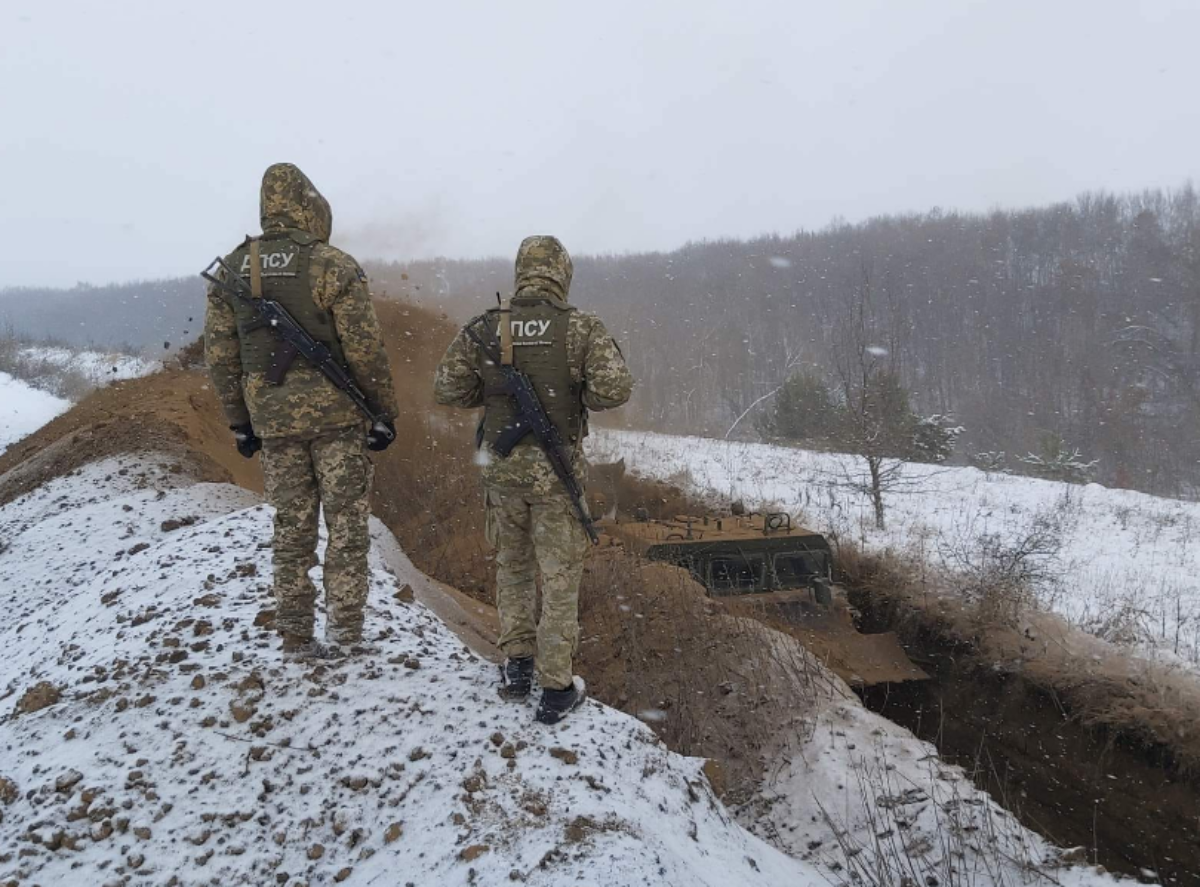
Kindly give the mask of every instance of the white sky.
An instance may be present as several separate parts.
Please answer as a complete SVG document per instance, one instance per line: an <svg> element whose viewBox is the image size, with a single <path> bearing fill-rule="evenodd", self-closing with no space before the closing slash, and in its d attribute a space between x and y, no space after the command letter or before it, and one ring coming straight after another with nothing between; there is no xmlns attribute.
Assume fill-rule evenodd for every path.
<svg viewBox="0 0 1200 887"><path fill-rule="evenodd" d="M1200 175L1200 0L761 0L666 2L330 2L0 0L0 286L109 281L190 274L256 227L258 180L267 164L285 160L300 164L334 205L336 242L365 258L509 255L529 232L555 233L576 253L672 249L690 240L820 228L838 215L854 222L878 213L945 208L979 210L1068 199L1083 190L1177 186Z"/></svg>

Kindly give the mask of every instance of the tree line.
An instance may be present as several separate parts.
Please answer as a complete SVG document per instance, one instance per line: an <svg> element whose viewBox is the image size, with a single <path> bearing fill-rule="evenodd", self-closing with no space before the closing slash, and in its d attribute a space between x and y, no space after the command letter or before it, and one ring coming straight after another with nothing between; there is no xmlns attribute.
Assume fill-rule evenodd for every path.
<svg viewBox="0 0 1200 887"><path fill-rule="evenodd" d="M668 432L744 437L773 433L771 422L788 379L818 381L846 403L846 368L859 364L861 343L904 391L916 416L938 416L962 431L952 461L976 461L987 468L1050 474L1052 466L1087 467L1078 477L1168 495L1195 495L1200 483L1200 199L1190 186L1123 195L1088 193L1067 204L978 214L939 211L833 224L820 231L688 244L672 252L577 257L572 300L599 313L617 336L640 382L624 418L639 426ZM202 283L195 278L112 286L0 291L0 321L20 334L88 344L162 347L196 338L202 322ZM472 261L442 260L365 264L377 292L437 307L462 320L494 304L495 293L512 291L512 260L508 257ZM819 413L799 418L809 436L832 436Z"/></svg>
<svg viewBox="0 0 1200 887"><path fill-rule="evenodd" d="M1088 193L1071 202L1038 208L975 214L939 211L834 224L823 230L749 240L692 243L669 253L577 257L572 297L579 305L598 312L617 335L640 382L628 418L645 428L724 437L741 415L733 436L753 436L765 428L758 412L773 410L774 394L794 375L822 379L834 391L843 386L839 369L859 360L845 334L857 311L872 354L883 357L921 415L941 415L962 429L956 461L986 460L992 469L1027 470L1070 456L1099 482L1169 495L1193 495L1200 486L1200 199L1190 186L1123 195ZM497 259L471 262L442 260L371 266L378 286L466 316L494 304L494 291L511 291L511 262Z"/></svg>

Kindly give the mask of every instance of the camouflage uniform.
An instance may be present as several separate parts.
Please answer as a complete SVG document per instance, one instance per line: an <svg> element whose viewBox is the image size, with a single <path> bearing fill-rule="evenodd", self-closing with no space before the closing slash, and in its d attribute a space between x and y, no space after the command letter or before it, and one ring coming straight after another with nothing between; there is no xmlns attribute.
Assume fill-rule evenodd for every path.
<svg viewBox="0 0 1200 887"><path fill-rule="evenodd" d="M213 384L231 426L252 425L254 433L263 440L263 467L267 498L276 509L273 554L278 629L285 639L306 640L313 636L315 590L307 574L316 561L318 511L323 505L328 537L324 576L328 610L328 638L338 643L351 643L360 639L368 581L368 518L372 467L364 450L366 423L347 397L300 357L294 361L280 385L272 384L252 359L243 308L214 286L208 291L204 346ZM261 195L262 248L280 241L304 248L308 279L297 282L313 316L329 320L321 335L347 366L368 399L391 421L398 413L390 369L365 275L353 258L327 243L333 223L329 204L297 166L276 163L264 173ZM245 243L227 259L233 268L247 267ZM270 279L264 272L264 295L272 297Z"/></svg>
<svg viewBox="0 0 1200 887"><path fill-rule="evenodd" d="M562 485L536 441L527 436L503 459L483 443L483 469L489 541L497 548L497 602L501 623L500 647L510 659L536 656L542 687L561 690L572 685L572 659L578 643L578 592L588 541ZM619 407L629 399L634 383L619 348L598 317L572 310L565 320L566 358L573 386L582 404L583 425L571 446L574 467L581 484L586 481L587 465L581 448L586 431L586 411ZM514 304L523 298L542 298L565 306L573 270L568 253L554 237L537 236L525 239L517 256ZM435 393L438 404L467 408L479 407L485 403L485 360L477 344L461 331L447 350L436 372ZM538 571L542 581L542 611L540 621L535 616Z"/></svg>

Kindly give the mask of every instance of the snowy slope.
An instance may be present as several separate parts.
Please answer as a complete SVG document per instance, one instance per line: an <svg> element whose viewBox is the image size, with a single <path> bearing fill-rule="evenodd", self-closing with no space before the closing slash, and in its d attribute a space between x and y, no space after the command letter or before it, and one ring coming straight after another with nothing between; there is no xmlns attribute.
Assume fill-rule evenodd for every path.
<svg viewBox="0 0 1200 887"><path fill-rule="evenodd" d="M983 472L973 468L947 468L918 464L906 465L902 487L886 497L886 530L876 531L866 498L847 488L846 478L863 475L863 462L856 457L765 445L598 429L591 438L591 457L599 462L624 457L631 473L679 484L692 493L744 499L750 507L774 506L802 515L807 523L877 549L888 547L919 553L931 564L957 569L964 553L978 552L980 539L991 536L1008 545L1025 538L1039 524L1052 527L1062 546L1047 567L1057 577L1039 588L1042 602L1074 623L1107 639L1137 643L1149 656L1200 664L1200 504L1093 485L1082 486Z"/></svg>
<svg viewBox="0 0 1200 887"><path fill-rule="evenodd" d="M943 763L933 745L917 740L909 731L867 710L847 687L823 701L805 731L783 737L775 754L778 764L770 768L756 798L737 812L739 821L793 857L818 863L834 884L956 884L994 887L1025 885L1092 887L1132 882L1106 875L1088 866L1085 848L1062 851L1031 832L972 782L962 768Z"/></svg>
<svg viewBox="0 0 1200 887"><path fill-rule="evenodd" d="M190 484L150 461L127 458L98 463L0 508L0 693L8 718L0 724L0 882L70 885L133 884L543 884L814 885L827 883L813 866L789 858L736 825L713 797L697 761L672 754L638 721L594 703L558 729L535 725L531 706L504 704L494 694L494 666L479 660L424 607L411 601L375 554L368 625L379 653L318 668L282 664L270 625L269 509L242 490L224 485Z"/></svg>
<svg viewBox="0 0 1200 887"><path fill-rule="evenodd" d="M60 346L32 345L20 348L20 356L23 360L79 373L95 386L102 386L109 383L143 377L159 370L163 366L160 362L137 356L116 352L109 352L86 349L78 350Z"/></svg>
<svg viewBox="0 0 1200 887"><path fill-rule="evenodd" d="M863 710L850 690L829 675L830 692L780 740L779 758L758 801L738 815L763 841L742 829L712 795L698 761L669 753L642 723L595 703L557 729L534 725L531 707L501 703L494 694L494 667L480 660L401 587L421 579L402 558L394 576L375 550L369 623L379 653L319 668L282 664L270 625L269 509L238 487L192 483L153 459L125 457L97 463L0 508L0 699L11 716L0 727L0 883L81 884L370 884L805 885L849 883L849 859L878 866L880 823L904 819L896 833L914 848L911 864L946 883L947 864L974 885L1045 884L1108 887L1116 881L1080 867L1033 874L1058 853L1019 826L911 734Z"/></svg>
<svg viewBox="0 0 1200 887"><path fill-rule="evenodd" d="M72 406L68 401L32 387L8 374L0 372L0 453L22 438L32 433Z"/></svg>

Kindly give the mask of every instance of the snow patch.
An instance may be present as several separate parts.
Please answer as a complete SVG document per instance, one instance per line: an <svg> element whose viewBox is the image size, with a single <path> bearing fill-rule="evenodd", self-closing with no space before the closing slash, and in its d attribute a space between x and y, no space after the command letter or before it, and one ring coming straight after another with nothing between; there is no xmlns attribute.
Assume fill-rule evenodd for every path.
<svg viewBox="0 0 1200 887"><path fill-rule="evenodd" d="M0 372L0 454L19 440L27 436L70 408L71 402L35 388L5 373Z"/></svg>

